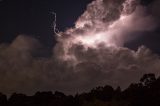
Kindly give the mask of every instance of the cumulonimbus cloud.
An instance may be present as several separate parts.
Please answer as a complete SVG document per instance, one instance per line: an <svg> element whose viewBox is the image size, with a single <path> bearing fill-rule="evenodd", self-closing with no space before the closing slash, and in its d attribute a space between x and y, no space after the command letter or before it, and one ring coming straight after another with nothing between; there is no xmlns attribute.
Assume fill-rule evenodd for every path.
<svg viewBox="0 0 160 106"><path fill-rule="evenodd" d="M38 54L42 45L36 39L22 35L18 36L11 44L6 45L6 44L0 45L0 91L9 94L15 92L19 92L31 94L37 91L48 90L53 90L51 91L59 90L71 94L79 92L86 91L94 87L102 85L109 84L115 87L119 85L125 88L132 82L136 81L145 73L153 72L154 73L159 74L160 64L160 60L158 55L152 53L148 48L144 46L140 46L138 50L134 51L127 48L123 47L123 44L129 40L136 37L132 37L134 33L149 31L154 30L156 27L155 21L153 16L147 13L147 7L142 6L135 0L96 0L87 6L86 11L79 18L75 24L75 27L69 29L64 32L60 32L61 37L58 37L58 42L53 49L53 54L50 58L40 57L35 57L35 54Z"/></svg>

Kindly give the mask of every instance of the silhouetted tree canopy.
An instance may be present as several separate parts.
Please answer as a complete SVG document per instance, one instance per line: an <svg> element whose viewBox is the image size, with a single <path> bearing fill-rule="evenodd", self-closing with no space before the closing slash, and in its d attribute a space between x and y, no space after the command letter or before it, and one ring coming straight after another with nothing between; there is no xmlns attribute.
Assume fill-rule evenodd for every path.
<svg viewBox="0 0 160 106"><path fill-rule="evenodd" d="M13 93L7 100L7 96L1 93L0 94L0 106L160 106L160 77L156 78L154 74L150 73L148 74L143 75L139 82L135 83L132 83L129 87L122 91L120 87L118 87L115 89L112 87L108 85L104 86L100 86L92 89L91 91L87 93L77 94L75 96L69 95L65 95L64 93L56 91L55 91L54 95L51 91L47 92L40 92L34 93L36 94L32 96L28 96L24 94Z"/></svg>

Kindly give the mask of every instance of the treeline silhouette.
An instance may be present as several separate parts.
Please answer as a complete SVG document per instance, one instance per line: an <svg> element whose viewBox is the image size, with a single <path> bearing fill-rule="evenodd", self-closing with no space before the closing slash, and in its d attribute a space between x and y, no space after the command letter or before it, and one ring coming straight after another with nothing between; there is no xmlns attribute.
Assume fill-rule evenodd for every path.
<svg viewBox="0 0 160 106"><path fill-rule="evenodd" d="M32 96L28 96L24 94L20 94L14 93L7 99L6 95L0 93L0 106L160 106L160 77L156 78L154 74L150 73L151 74L146 74L142 77L138 83L132 83L129 87L122 91L120 87L115 88L114 90L111 86L107 85L103 87L98 87L93 89L89 92L87 93L77 94L74 96L71 95L67 96L63 93L57 91L53 94L52 92L38 92L34 95Z"/></svg>

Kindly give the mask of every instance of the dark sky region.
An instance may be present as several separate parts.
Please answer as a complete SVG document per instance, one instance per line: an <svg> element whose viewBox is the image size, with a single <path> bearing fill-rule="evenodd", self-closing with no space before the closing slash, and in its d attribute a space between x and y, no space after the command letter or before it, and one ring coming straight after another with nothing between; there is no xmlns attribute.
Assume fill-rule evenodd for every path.
<svg viewBox="0 0 160 106"><path fill-rule="evenodd" d="M91 2L93 0L1 0L0 3L0 14L1 12L0 21L0 43L9 43L13 41L19 34L26 34L26 35L35 37L41 41L46 47L51 48L56 42L56 41L53 35L52 23L54 18L51 12L56 12L57 14L57 25L59 29L63 31L68 28L74 26L74 23L81 14L85 11L87 4ZM147 36L143 36L137 40L136 38L136 41L129 42L125 45L133 49L137 49L137 47L141 45L145 45L151 49L155 52L160 54L160 42L159 29L157 29L157 31L155 35L147 33L146 32ZM155 0L141 0L141 4L146 5L148 5L154 1Z"/></svg>
<svg viewBox="0 0 160 106"><path fill-rule="evenodd" d="M160 0L131 0L106 0L0 0L0 91L6 94L10 94L16 92L32 94L38 91L53 91L58 90L70 94L87 91L95 87L108 84L114 87L119 86L125 88L132 82L136 82L144 73L155 73L156 75L160 75L160 61L159 57L160 53ZM57 28L62 31L61 36L57 37L54 33L53 23L54 19L52 12L57 12ZM126 17L120 17L124 15Z"/></svg>
<svg viewBox="0 0 160 106"><path fill-rule="evenodd" d="M53 46L54 43L55 45L55 41L53 35L53 30L52 25L54 18L54 16L50 13L52 12L56 12L57 14L57 25L60 30L64 30L68 27L70 27L74 25L74 23L77 19L84 11L86 7L86 6L91 0L41 0L2 0L0 3L0 14L1 12L0 21L0 41L1 43L6 42L10 42L14 40L17 35L22 34L27 34L31 36L33 36L41 40L45 45L50 46L48 47Z"/></svg>

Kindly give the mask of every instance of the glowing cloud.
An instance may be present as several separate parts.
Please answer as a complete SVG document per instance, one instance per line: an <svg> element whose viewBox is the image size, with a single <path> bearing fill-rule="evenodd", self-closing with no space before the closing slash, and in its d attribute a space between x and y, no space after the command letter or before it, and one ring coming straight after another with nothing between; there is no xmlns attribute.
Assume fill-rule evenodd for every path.
<svg viewBox="0 0 160 106"><path fill-rule="evenodd" d="M137 0L118 0L120 1L114 0L113 1L107 0L95 0L87 6L87 10L79 18L75 24L75 27L69 29L64 32L60 32L62 36L58 37L59 42L61 42L64 49L64 53L63 55L68 58L71 54L73 58L73 54L68 50L73 47L72 46L76 45L80 45L83 46L86 50L89 48L99 49L99 47L106 47L104 48L110 47L114 47L114 48L118 47L122 47L124 43L131 39L135 38L137 36L134 36L130 33L137 33L142 31L146 31L153 30L156 26L155 21L154 23L154 18L146 13L146 8L140 5L139 4ZM74 59L76 58L75 56Z"/></svg>

